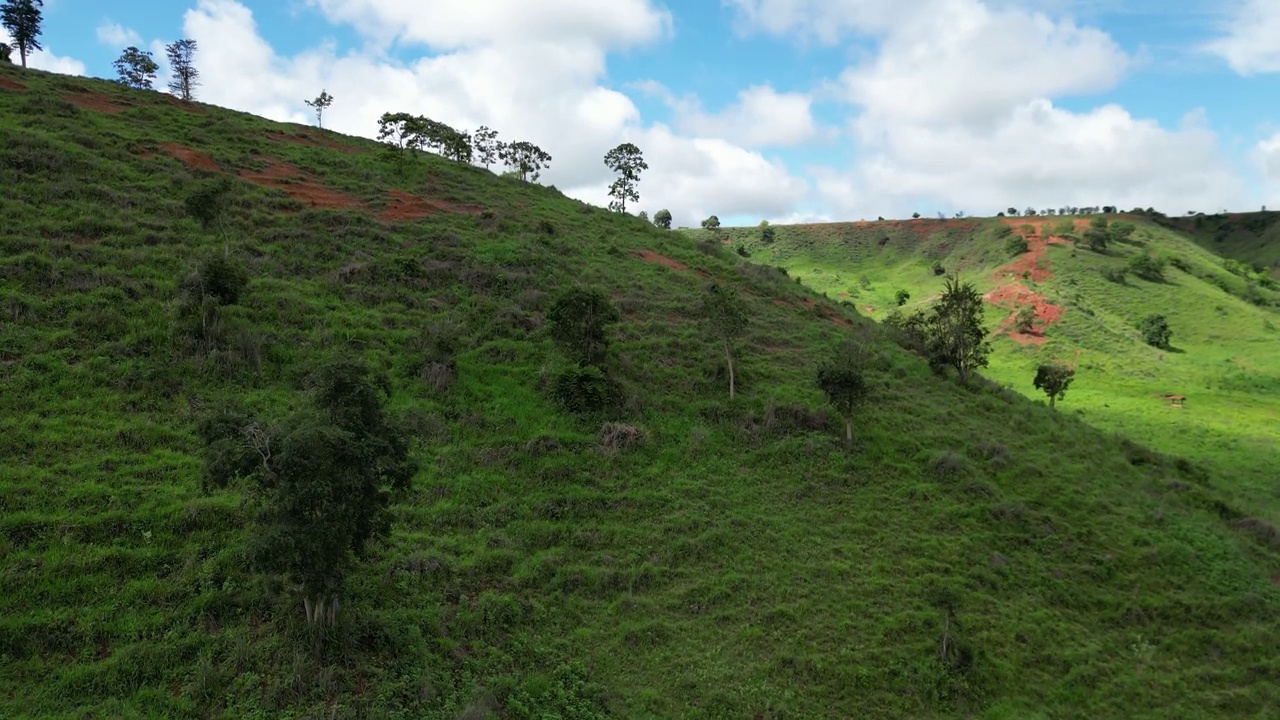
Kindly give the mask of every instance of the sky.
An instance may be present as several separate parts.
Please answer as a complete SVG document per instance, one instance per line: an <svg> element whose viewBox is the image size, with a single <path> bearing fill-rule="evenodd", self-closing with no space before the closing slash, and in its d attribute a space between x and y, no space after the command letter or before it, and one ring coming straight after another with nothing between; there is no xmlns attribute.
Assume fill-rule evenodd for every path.
<svg viewBox="0 0 1280 720"><path fill-rule="evenodd" d="M384 111L417 113L465 130L490 125L507 141L530 140L554 156L540 182L604 207L611 178L602 156L619 142L636 143L650 167L641 177L639 210L670 209L678 226L696 226L711 213L727 224L781 223L952 214L989 215L1009 207L1101 206L1154 207L1170 214L1280 208L1280 0L466 0L45 0L43 46L32 66L63 73L113 78L112 62L128 44L153 51L166 81L163 44L184 37L197 40L198 100L283 121L315 123L314 113L302 102L326 89L336 100L324 117L325 128L372 138Z"/></svg>

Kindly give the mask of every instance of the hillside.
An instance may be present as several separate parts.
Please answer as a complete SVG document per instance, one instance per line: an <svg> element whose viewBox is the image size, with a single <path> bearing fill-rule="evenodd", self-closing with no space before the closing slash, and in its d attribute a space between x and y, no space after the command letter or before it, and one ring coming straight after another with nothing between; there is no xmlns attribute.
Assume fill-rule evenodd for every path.
<svg viewBox="0 0 1280 720"><path fill-rule="evenodd" d="M891 343L875 324L776 271L542 188L424 155L400 170L377 144L88 80L0 68L0 384L0 578L0 717L184 717L361 718L1266 717L1280 707L1280 549L1275 527L1240 504L1233 480L1204 462L1154 452L989 383L965 389ZM421 469L395 508L394 530L348 578L336 629L306 626L297 595L249 567L245 542L253 500L244 484L203 490L199 420L229 398L278 418L304 401L307 374L334 351L355 353L386 374L396 421L411 429ZM551 401L546 387L563 362L543 327L550 298L579 282L605 288L622 312L608 360L628 399L613 417L574 417ZM853 453L813 382L817 363L850 336L869 346L871 403L858 415ZM709 281L740 289L749 304L749 329L738 349L739 397L728 401L721 348L695 321L692 310ZM213 315L184 316L181 286L194 269L223 254L248 271L248 288ZM201 228L183 201L222 179L230 191L224 227ZM601 429L605 419L632 425L643 441L620 447Z"/></svg>
<svg viewBox="0 0 1280 720"><path fill-rule="evenodd" d="M725 228L716 233L722 242L747 252L753 262L780 265L812 288L882 321L896 309L895 293L905 289L911 296L900 311L906 313L927 306L943 285L934 264L974 282L988 299L986 324L994 333L994 352L988 376L1032 398L1045 399L1032 384L1037 364L1054 358L1074 365L1078 373L1062 408L1103 429L1120 432L1163 451L1185 455L1212 467L1235 502L1272 521L1280 521L1280 498L1274 472L1280 460L1280 287L1200 246L1195 239L1142 217L1123 215L1113 219L1136 227L1126 242L1114 242L1101 254L1076 245L1090 218L1019 218L909 221L773 227L774 242L762 242L760 228ZM1166 351L1146 344L1135 326L1149 314L1165 314L1173 332L1172 348ZM1166 262L1162 278L1145 278L1126 268L1140 255ZM1038 314L1032 332L1020 333L1014 325L1017 312L1032 305ZM1029 250L1018 254L1005 247L1011 236L1025 236ZM1165 395L1186 396L1186 408L1173 408Z"/></svg>

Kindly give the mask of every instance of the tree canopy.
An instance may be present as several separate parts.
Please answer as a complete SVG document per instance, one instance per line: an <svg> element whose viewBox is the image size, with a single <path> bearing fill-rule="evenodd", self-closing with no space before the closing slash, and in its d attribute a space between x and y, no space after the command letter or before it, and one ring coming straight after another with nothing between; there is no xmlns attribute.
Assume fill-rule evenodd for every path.
<svg viewBox="0 0 1280 720"><path fill-rule="evenodd" d="M42 32L42 12L43 0L5 0L4 5L0 7L0 24L9 32L14 46L19 52L22 66L26 69L28 55L43 48L38 39Z"/></svg>
<svg viewBox="0 0 1280 720"><path fill-rule="evenodd" d="M969 377L975 369L987 366L990 346L986 339L987 332L982 323L984 309L982 296L972 283L961 283L958 276L952 275L946 279L942 295L925 321L927 356L930 364L935 370L949 366L956 370L961 383L967 384Z"/></svg>
<svg viewBox="0 0 1280 720"><path fill-rule="evenodd" d="M313 108L316 114L318 127L322 127L322 116L324 111L331 106L334 100L333 96L328 94L326 90L322 89L322 93L313 100L304 100L305 104Z"/></svg>
<svg viewBox="0 0 1280 720"><path fill-rule="evenodd" d="M638 185L640 172L649 168L639 148L631 143L622 143L608 152L604 158L605 166L619 175L609 187L609 194L613 199L609 208L625 214L627 201L635 202L639 200Z"/></svg>
<svg viewBox="0 0 1280 720"><path fill-rule="evenodd" d="M151 51L140 51L137 47L131 46L124 50L121 56L113 63L118 75L117 82L131 88L146 90L153 90L153 84L159 65L154 61Z"/></svg>

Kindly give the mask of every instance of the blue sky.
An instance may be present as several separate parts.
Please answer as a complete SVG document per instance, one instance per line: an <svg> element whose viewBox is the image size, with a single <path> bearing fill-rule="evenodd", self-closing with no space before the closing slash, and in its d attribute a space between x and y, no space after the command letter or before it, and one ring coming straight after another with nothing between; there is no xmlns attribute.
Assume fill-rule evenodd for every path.
<svg viewBox="0 0 1280 720"><path fill-rule="evenodd" d="M539 143L557 158L544 180L582 199L603 204L608 177L599 158L624 139L641 145L652 168L641 181L642 208L671 207L679 224L694 224L710 212L732 222L838 219L963 211L986 214L1009 205L1134 204L1177 212L1280 204L1280 3L1273 0L914 0L547 0L522 6L501 0L46 0L44 45L35 66L107 78L125 41L156 50L179 36L201 41L202 100L283 120L308 122L303 100L324 87L338 98L326 125L342 132L371 136L382 110L408 110L471 129L482 123Z"/></svg>

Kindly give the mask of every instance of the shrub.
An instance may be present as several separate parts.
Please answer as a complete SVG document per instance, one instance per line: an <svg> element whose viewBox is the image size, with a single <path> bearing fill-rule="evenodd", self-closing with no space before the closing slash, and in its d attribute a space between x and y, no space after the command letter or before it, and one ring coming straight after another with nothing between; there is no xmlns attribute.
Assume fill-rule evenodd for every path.
<svg viewBox="0 0 1280 720"><path fill-rule="evenodd" d="M552 390L553 398L565 409L572 413L583 414L601 412L615 406L620 396L620 391L615 382L596 366L573 366L556 374Z"/></svg>
<svg viewBox="0 0 1280 720"><path fill-rule="evenodd" d="M1053 362L1039 365L1033 384L1035 388L1046 393L1049 399L1050 408L1055 406L1056 400L1064 398L1065 394L1075 375L1074 369L1061 363Z"/></svg>
<svg viewBox="0 0 1280 720"><path fill-rule="evenodd" d="M895 302L898 307L904 306L911 296L909 292L904 289L900 289L895 294Z"/></svg>
<svg viewBox="0 0 1280 720"><path fill-rule="evenodd" d="M938 455L933 462L933 468L936 475L941 479L948 479L953 478L959 475L964 471L966 464L964 456L953 450L949 450Z"/></svg>
<svg viewBox="0 0 1280 720"><path fill-rule="evenodd" d="M1005 247L1007 254L1014 257L1019 256L1028 252L1029 248L1028 242L1023 236L1013 235L1006 240Z"/></svg>
<svg viewBox="0 0 1280 720"><path fill-rule="evenodd" d="M1159 348L1168 348L1171 338L1171 331L1164 315L1154 314L1141 319L1137 327L1147 344Z"/></svg>
<svg viewBox="0 0 1280 720"><path fill-rule="evenodd" d="M1128 271L1144 279L1155 282L1164 282L1164 268L1166 263L1164 259L1155 257L1145 252L1134 256L1129 261L1127 267Z"/></svg>
<svg viewBox="0 0 1280 720"><path fill-rule="evenodd" d="M574 288L561 293L547 313L547 322L552 338L564 351L583 365L600 365L606 360L608 346L608 328L620 320L620 316L607 294L598 289Z"/></svg>
<svg viewBox="0 0 1280 720"><path fill-rule="evenodd" d="M1127 272L1125 269L1115 268L1106 268L1100 271L1104 278L1112 282L1119 284L1125 284L1127 277Z"/></svg>
<svg viewBox="0 0 1280 720"><path fill-rule="evenodd" d="M941 276L946 274L946 271L941 262L940 261L933 263L932 270L935 276Z"/></svg>
<svg viewBox="0 0 1280 720"><path fill-rule="evenodd" d="M671 213L668 209L663 209L654 214L653 221L656 226L663 229L670 229L673 218Z"/></svg>
<svg viewBox="0 0 1280 720"><path fill-rule="evenodd" d="M642 445L647 439L647 433L641 428L635 426L619 423L609 422L602 425L599 434L600 447L610 452L629 449Z"/></svg>
<svg viewBox="0 0 1280 720"><path fill-rule="evenodd" d="M1023 333L1029 333L1033 331L1038 317L1036 310L1033 306L1027 306L1022 308L1016 316L1015 325L1018 332Z"/></svg>
<svg viewBox="0 0 1280 720"><path fill-rule="evenodd" d="M186 277L181 284L180 290L189 302L198 302L206 296L211 297L220 305L231 305L237 303L241 294L247 286L249 278L243 267L224 256L214 255L200 262L195 271Z"/></svg>

